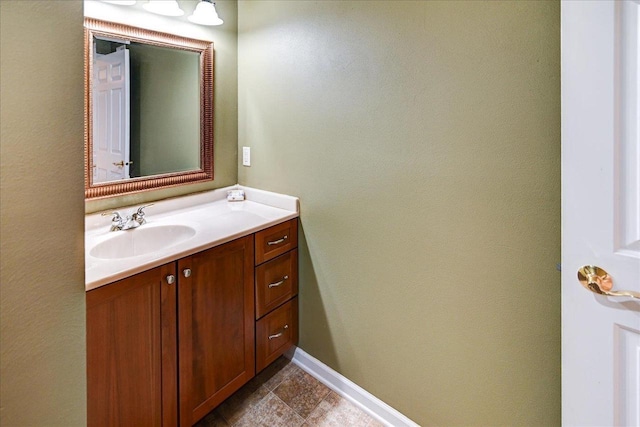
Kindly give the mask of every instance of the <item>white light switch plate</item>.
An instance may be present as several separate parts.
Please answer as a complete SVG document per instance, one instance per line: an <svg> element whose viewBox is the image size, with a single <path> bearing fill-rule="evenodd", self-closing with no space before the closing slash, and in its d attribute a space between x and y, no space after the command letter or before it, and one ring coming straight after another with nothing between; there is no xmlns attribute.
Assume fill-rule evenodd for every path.
<svg viewBox="0 0 640 427"><path fill-rule="evenodd" d="M243 158L242 162L243 166L249 166L251 165L250 152L250 147L243 147Z"/></svg>

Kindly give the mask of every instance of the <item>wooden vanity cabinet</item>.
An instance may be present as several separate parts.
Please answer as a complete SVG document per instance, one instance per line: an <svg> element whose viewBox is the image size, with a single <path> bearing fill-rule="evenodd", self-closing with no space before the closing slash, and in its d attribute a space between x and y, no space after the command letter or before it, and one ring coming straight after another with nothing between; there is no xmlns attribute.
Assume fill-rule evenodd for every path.
<svg viewBox="0 0 640 427"><path fill-rule="evenodd" d="M87 413L89 426L177 426L177 398L176 301L175 284L171 285L166 280L167 276L175 275L175 264L171 263L93 290L86 293L87 361Z"/></svg>
<svg viewBox="0 0 640 427"><path fill-rule="evenodd" d="M297 221L295 219L87 292L86 296L87 330L88 426L192 426L274 360L297 342Z"/></svg>

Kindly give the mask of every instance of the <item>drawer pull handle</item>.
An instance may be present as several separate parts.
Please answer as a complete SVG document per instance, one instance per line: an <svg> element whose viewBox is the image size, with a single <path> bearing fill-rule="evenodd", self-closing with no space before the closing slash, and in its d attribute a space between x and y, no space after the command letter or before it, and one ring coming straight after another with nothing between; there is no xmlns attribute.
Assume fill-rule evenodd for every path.
<svg viewBox="0 0 640 427"><path fill-rule="evenodd" d="M268 287L269 288L277 287L284 283L289 277L285 275L282 280L269 284Z"/></svg>
<svg viewBox="0 0 640 427"><path fill-rule="evenodd" d="M269 245L276 245L281 243L285 241L288 237L286 234L283 238L274 241L270 241L266 243Z"/></svg>
<svg viewBox="0 0 640 427"><path fill-rule="evenodd" d="M269 341L270 340L281 337L284 333L285 332L279 332L279 333L271 335L268 336ZM288 324L284 326L283 329L288 329Z"/></svg>

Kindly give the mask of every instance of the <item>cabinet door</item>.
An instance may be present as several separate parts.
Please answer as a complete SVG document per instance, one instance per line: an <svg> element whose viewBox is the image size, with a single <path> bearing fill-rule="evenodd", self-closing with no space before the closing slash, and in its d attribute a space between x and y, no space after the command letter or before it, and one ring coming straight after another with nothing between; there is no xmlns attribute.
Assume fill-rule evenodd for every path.
<svg viewBox="0 0 640 427"><path fill-rule="evenodd" d="M175 426L177 422L177 381L175 312L176 296L175 286L168 283L165 277L175 273L175 264L168 264L88 292L86 298L87 332L87 411L89 426ZM173 325L173 328L163 328L163 325Z"/></svg>
<svg viewBox="0 0 640 427"><path fill-rule="evenodd" d="M248 236L178 261L178 272L179 366L180 426L191 426L254 376L255 368L254 329L253 236Z"/></svg>

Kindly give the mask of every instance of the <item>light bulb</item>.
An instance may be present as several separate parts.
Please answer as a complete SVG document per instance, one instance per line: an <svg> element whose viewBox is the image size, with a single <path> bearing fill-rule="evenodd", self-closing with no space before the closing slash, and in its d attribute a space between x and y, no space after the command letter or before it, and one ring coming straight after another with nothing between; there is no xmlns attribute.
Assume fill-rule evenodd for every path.
<svg viewBox="0 0 640 427"><path fill-rule="evenodd" d="M148 3L143 5L145 9L153 13L168 16L181 16L185 13L178 4L176 0L150 0Z"/></svg>
<svg viewBox="0 0 640 427"><path fill-rule="evenodd" d="M210 2L206 0L202 0L196 7L192 15L188 17L189 20L197 24L210 26L219 25L223 24L223 20L219 18L215 8L215 4Z"/></svg>

